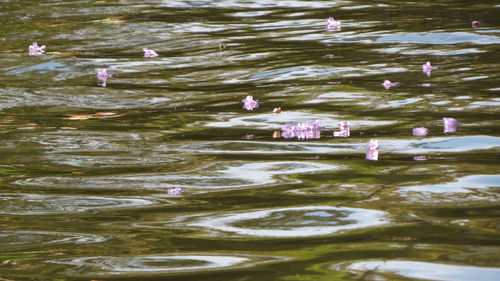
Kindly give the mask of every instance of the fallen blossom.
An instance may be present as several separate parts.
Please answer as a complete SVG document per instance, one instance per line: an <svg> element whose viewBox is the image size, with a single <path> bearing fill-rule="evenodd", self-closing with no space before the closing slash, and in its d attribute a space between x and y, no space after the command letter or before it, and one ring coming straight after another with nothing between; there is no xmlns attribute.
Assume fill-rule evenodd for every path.
<svg viewBox="0 0 500 281"><path fill-rule="evenodd" d="M177 187L176 188L172 188L167 190L167 194L172 195L181 195L183 191L181 188Z"/></svg>
<svg viewBox="0 0 500 281"><path fill-rule="evenodd" d="M33 42L32 45L29 46L29 55L31 56L35 56L44 55L46 47L45 45L44 45L40 47L38 46L37 42Z"/></svg>
<svg viewBox="0 0 500 281"><path fill-rule="evenodd" d="M304 123L298 123L297 125L287 124L283 125L282 128L281 137L287 139L296 137L301 140L304 139L319 139L321 135L321 127L318 120L310 120Z"/></svg>
<svg viewBox="0 0 500 281"><path fill-rule="evenodd" d="M341 121L340 126L340 131L335 131L333 134L334 137L349 137L350 135L350 130L349 123L346 121Z"/></svg>
<svg viewBox="0 0 500 281"><path fill-rule="evenodd" d="M282 137L286 139L293 138L295 135L295 126L291 124L286 124L284 125L283 125L281 129L282 129L281 136Z"/></svg>
<svg viewBox="0 0 500 281"><path fill-rule="evenodd" d="M377 161L378 159L378 154L379 144L378 140L374 139L372 139L368 142L367 146L366 157L367 160L373 160Z"/></svg>
<svg viewBox="0 0 500 281"><path fill-rule="evenodd" d="M431 73L433 70L437 70L442 68L438 66L432 66L430 62L431 61L427 61L426 63L422 65L422 70L429 78L431 75Z"/></svg>
<svg viewBox="0 0 500 281"><path fill-rule="evenodd" d="M334 20L334 18L332 17L330 17L325 20L325 21L327 24L326 29L332 31L336 31L340 30L341 26L341 22L339 21Z"/></svg>
<svg viewBox="0 0 500 281"><path fill-rule="evenodd" d="M472 27L480 27L482 24L480 21L472 21Z"/></svg>
<svg viewBox="0 0 500 281"><path fill-rule="evenodd" d="M389 89L394 86L400 86L400 83L398 82L392 82L389 80L384 80L384 83L381 85L383 85L385 89Z"/></svg>
<svg viewBox="0 0 500 281"><path fill-rule="evenodd" d="M310 120L305 123L301 123L297 124L296 129L296 137L299 139L320 139L321 127L318 120Z"/></svg>
<svg viewBox="0 0 500 281"><path fill-rule="evenodd" d="M457 131L457 126L458 122L456 119L452 118L443 117L443 121L444 133L453 133Z"/></svg>
<svg viewBox="0 0 500 281"><path fill-rule="evenodd" d="M281 107L276 107L278 108L274 108L272 113L277 114L281 113Z"/></svg>
<svg viewBox="0 0 500 281"><path fill-rule="evenodd" d="M144 53L144 57L147 58L151 58L160 56L155 52L156 51L147 48L143 48Z"/></svg>
<svg viewBox="0 0 500 281"><path fill-rule="evenodd" d="M418 128L413 128L412 131L414 136L426 136L428 133L428 129L424 127L416 127Z"/></svg>
<svg viewBox="0 0 500 281"><path fill-rule="evenodd" d="M108 78L111 78L115 76L115 74L108 74L106 69L101 70L103 71L98 72L97 77L100 81L104 81L103 82L101 85L102 87L106 87L106 83Z"/></svg>
<svg viewBox="0 0 500 281"><path fill-rule="evenodd" d="M320 120L310 120L305 123L308 129L317 130L321 129L321 127L319 121Z"/></svg>
<svg viewBox="0 0 500 281"><path fill-rule="evenodd" d="M254 100L252 96L248 95L245 99L242 100L243 104L243 108L248 110L252 110L259 107L260 100Z"/></svg>

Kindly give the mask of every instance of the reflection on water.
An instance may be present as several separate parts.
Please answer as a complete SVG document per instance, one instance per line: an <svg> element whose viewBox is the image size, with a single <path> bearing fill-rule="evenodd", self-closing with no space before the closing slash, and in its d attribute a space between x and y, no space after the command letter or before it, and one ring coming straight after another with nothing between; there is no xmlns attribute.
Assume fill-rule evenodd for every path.
<svg viewBox="0 0 500 281"><path fill-rule="evenodd" d="M402 260L400 261L373 261L357 262L339 266L335 266L334 269L341 269L356 272L360 271L365 272L372 278L399 278L395 276L400 276L408 278L415 278L421 280L463 281L475 280L482 281L496 281L500 275L500 268L482 267L433 263L428 262L406 261Z"/></svg>
<svg viewBox="0 0 500 281"><path fill-rule="evenodd" d="M446 138L440 137L432 138L428 137L424 139L411 141L407 140L401 140L389 139L383 141L384 147L393 152L402 153L410 151L414 153L424 153L447 152L461 152L479 150L486 150L500 148L500 137L482 136L464 136L462 137L452 137Z"/></svg>
<svg viewBox="0 0 500 281"><path fill-rule="evenodd" d="M481 35L482 34L463 32L452 32L448 33L444 32L428 32L424 33L415 33L395 34L381 37L376 40L377 43L405 43L428 44L457 44L462 43L487 44L492 44L493 42L500 43L500 39L495 36Z"/></svg>
<svg viewBox="0 0 500 281"><path fill-rule="evenodd" d="M498 251L499 223L498 163L500 148L498 49L500 38L498 6L490 1L441 0L413 2L396 1L258 0L177 0L37 1L0 1L0 263L0 279L17 280L128 278L146 280L283 280L422 279L426 274L419 269L437 269L429 279L454 280L488 278L500 267ZM322 133L288 138L284 125L304 123L318 119ZM380 143L378 162L365 160L366 145L372 138ZM47 46L45 55L29 56L28 46L34 42ZM350 123L349 138L334 137L341 120ZM242 100L251 95L261 102L252 111L242 109ZM102 88L96 74L103 69L116 75ZM430 75L421 68L426 61L440 67ZM329 16L342 23L340 28L326 28ZM426 137L412 135L412 128L427 127ZM156 51L160 56L144 58L144 47ZM384 80L399 82L398 87L383 88ZM182 195L170 195L174 190L182 190ZM328 269L332 263L346 266Z"/></svg>
<svg viewBox="0 0 500 281"><path fill-rule="evenodd" d="M30 185L62 188L69 185L79 188L128 188L159 189L177 187L196 189L213 189L236 188L243 188L289 182L293 182L293 180L288 180L284 177L278 178L276 176L332 170L339 170L341 166L310 162L275 162L265 162L261 163L257 162L243 164L239 162L233 163L226 163L223 167L211 165L196 170L192 170L185 173L159 174L150 173L143 175L139 175L103 177L41 177L17 181L15 183L19 185L28 186Z"/></svg>
<svg viewBox="0 0 500 281"><path fill-rule="evenodd" d="M114 275L121 274L126 275L149 274L156 274L168 272L181 272L207 270L230 268L246 267L261 263L277 260L279 258L271 257L244 255L197 254L183 254L181 255L160 255L121 257L106 256L73 258L48 260L44 262L48 263L68 265L71 267L63 272L67 275L81 275L86 276L97 275Z"/></svg>
<svg viewBox="0 0 500 281"><path fill-rule="evenodd" d="M442 193L468 193L475 189L496 188L500 187L500 175L475 175L473 176L468 176L459 178L455 181L447 183L438 184L430 185L422 185L411 187L404 187L399 190L404 191L415 191L419 192Z"/></svg>
<svg viewBox="0 0 500 281"><path fill-rule="evenodd" d="M332 234L342 231L347 230L384 225L389 223L386 212L366 209L323 206L316 206L312 207L297 207L277 209L273 209L243 213L211 215L196 218L194 222L190 222L186 225L205 228L247 236L270 237L303 237Z"/></svg>
<svg viewBox="0 0 500 281"><path fill-rule="evenodd" d="M15 247L14 249L20 249L24 246L34 246L48 244L71 243L75 244L94 243L104 242L110 238L108 237L86 234L55 232L35 231L10 231L4 230L0 232L0 245L3 249L8 251L13 249L11 247Z"/></svg>
<svg viewBox="0 0 500 281"><path fill-rule="evenodd" d="M135 198L113 198L107 197L85 196L80 195L76 196L43 195L41 194L21 194L5 193L0 195L0 214L25 215L43 215L57 213L72 213L115 208L125 208L145 206L155 204L155 201Z"/></svg>

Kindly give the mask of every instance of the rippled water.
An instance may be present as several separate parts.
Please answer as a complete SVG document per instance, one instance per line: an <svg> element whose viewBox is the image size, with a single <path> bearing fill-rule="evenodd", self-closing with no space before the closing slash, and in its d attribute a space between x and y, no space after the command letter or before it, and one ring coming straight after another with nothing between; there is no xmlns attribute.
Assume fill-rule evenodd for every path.
<svg viewBox="0 0 500 281"><path fill-rule="evenodd" d="M191 1L187 0L105 1L3 1L0 5L0 279L11 280L486 280L500 280L499 171L500 142L499 5L491 1L392 1L248 0ZM303 123L318 119L322 132L311 139L281 137L282 125ZM376 138L380 144L378 161L365 160L366 144ZM350 138L333 138L342 120L350 122ZM28 56L28 46L34 41L46 46L46 55ZM259 107L247 112L241 103L249 94L260 101ZM103 88L95 75L103 69L115 74ZM444 130L443 116L458 119L457 132ZM331 16L342 22L340 30L325 29L325 19ZM412 136L412 128L428 127L428 136ZM439 68L426 75L421 69L426 60ZM155 50L160 57L143 58L144 47ZM182 188L182 195L168 194L170 188ZM400 83L385 90L383 80ZM472 21L480 21L481 25L473 28ZM280 106L280 114L271 113Z"/></svg>

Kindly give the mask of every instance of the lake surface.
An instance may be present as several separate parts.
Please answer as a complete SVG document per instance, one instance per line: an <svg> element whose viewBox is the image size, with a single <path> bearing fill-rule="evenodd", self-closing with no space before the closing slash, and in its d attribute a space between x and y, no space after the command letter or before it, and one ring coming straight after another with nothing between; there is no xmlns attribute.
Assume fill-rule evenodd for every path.
<svg viewBox="0 0 500 281"><path fill-rule="evenodd" d="M500 59L500 5L494 1L408 1L231 0L209 1L170 0L50 1L0 1L0 280L456 280L500 280ZM322 130L297 136L281 130L284 124L295 125L317 119ZM378 160L366 160L367 144L372 139L379 141ZM28 56L28 46L33 42L47 46L44 55ZM350 137L333 137L343 120L350 123ZM250 95L260 101L259 108L244 110L242 100ZM443 117L457 119L457 131L445 130ZM96 75L104 69L117 76L108 78L104 88ZM342 22L340 28L325 28L328 16ZM159 57L143 58L143 47L157 51ZM427 127L427 136L413 136L412 128ZM439 68L425 74L421 66L428 61ZM384 79L399 84L384 88ZM176 188L182 189L181 195L169 194Z"/></svg>

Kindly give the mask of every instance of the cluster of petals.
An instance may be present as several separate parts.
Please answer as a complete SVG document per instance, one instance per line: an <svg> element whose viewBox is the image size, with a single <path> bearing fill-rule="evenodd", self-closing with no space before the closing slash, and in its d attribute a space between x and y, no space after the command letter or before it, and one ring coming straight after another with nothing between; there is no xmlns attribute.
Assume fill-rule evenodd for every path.
<svg viewBox="0 0 500 281"><path fill-rule="evenodd" d="M176 188L172 188L167 190L167 194L172 195L181 195L183 191L181 188L177 187Z"/></svg>
<svg viewBox="0 0 500 281"><path fill-rule="evenodd" d="M333 17L330 17L325 20L326 24L326 28L327 30L336 31L340 30L341 26L341 22L340 21L336 21Z"/></svg>
<svg viewBox="0 0 500 281"><path fill-rule="evenodd" d="M440 69L442 67L436 66L432 66L430 62L431 61L427 61L426 63L422 65L422 71L429 77L431 76L431 72L434 70Z"/></svg>
<svg viewBox="0 0 500 281"><path fill-rule="evenodd" d="M390 89L392 87L396 86L400 86L400 83L398 82L392 82L389 80L385 80L382 85L383 85L385 89Z"/></svg>
<svg viewBox="0 0 500 281"><path fill-rule="evenodd" d="M418 128L413 128L412 131L413 135L416 136L426 136L428 133L428 129L424 127L416 127Z"/></svg>
<svg viewBox="0 0 500 281"><path fill-rule="evenodd" d="M349 137L350 135L350 127L348 122L346 121L341 121L340 126L340 131L335 131L333 134L334 137Z"/></svg>
<svg viewBox="0 0 500 281"><path fill-rule="evenodd" d="M372 139L368 142L367 146L366 157L367 160L372 160L376 161L378 160L379 144L378 140L374 139Z"/></svg>
<svg viewBox="0 0 500 281"><path fill-rule="evenodd" d="M30 57L31 56L35 56L44 55L45 53L46 46L45 45L41 46L38 46L37 42L33 42L32 45L30 45L28 49Z"/></svg>
<svg viewBox="0 0 500 281"><path fill-rule="evenodd" d="M151 58L160 56L155 52L156 51L147 48L143 48L144 53L144 57L147 58Z"/></svg>
<svg viewBox="0 0 500 281"><path fill-rule="evenodd" d="M453 133L457 131L457 128L458 122L456 119L447 117L443 117L443 121L444 133Z"/></svg>
<svg viewBox="0 0 500 281"><path fill-rule="evenodd" d="M287 124L283 125L282 128L281 136L286 139L294 138L295 137L301 140L304 139L319 139L321 135L321 127L318 120L310 120L304 123L298 123L297 125Z"/></svg>
<svg viewBox="0 0 500 281"><path fill-rule="evenodd" d="M102 69L104 70L98 72L97 77L99 80L103 82L101 85L102 87L106 87L107 79L115 76L115 74L109 74L106 69Z"/></svg>
<svg viewBox="0 0 500 281"><path fill-rule="evenodd" d="M319 139L321 135L321 127L318 120L310 120L304 123L299 123L296 125L288 124L282 125L281 137L288 139L295 137L299 139ZM378 160L378 155L379 143L377 139L372 139L367 143L366 160ZM443 121L444 133L451 133L456 132L458 122L455 118L443 117ZM260 100L255 100L250 95L242 100L244 110L252 110L259 107ZM340 131L335 131L333 134L334 137L350 137L350 132L349 123L346 121L341 121L340 126ZM30 56L37 56L45 54L46 45L38 46L37 42L33 42L28 49ZM101 86L106 87L107 80L115 76L115 74L110 74L104 69L98 72L97 77L102 82ZM327 29L332 30L339 30L341 26L341 21L335 21L333 17L330 17L325 20L327 24ZM432 66L429 60L422 66L422 70L429 78L432 71L442 68L438 66ZM428 133L428 129L424 127L417 127L412 130L414 136L426 136ZM143 48L144 53L144 57L151 58L160 56L155 51L147 48ZM395 86L400 86L400 82L392 82L386 79L383 84L384 88L388 89ZM166 190L169 195L179 195L183 192L181 188L174 188ZM478 21L473 21L471 26L477 27L482 24ZM273 113L281 113L281 108L274 108ZM425 156L419 157L414 160L423 160ZM426 84L422 86L431 86Z"/></svg>
<svg viewBox="0 0 500 281"><path fill-rule="evenodd" d="M259 100L254 100L252 96L248 95L245 99L242 99L243 107L244 109L248 110L252 110L259 107Z"/></svg>

